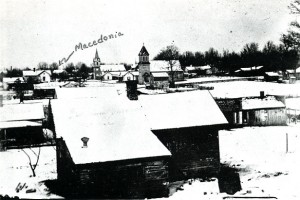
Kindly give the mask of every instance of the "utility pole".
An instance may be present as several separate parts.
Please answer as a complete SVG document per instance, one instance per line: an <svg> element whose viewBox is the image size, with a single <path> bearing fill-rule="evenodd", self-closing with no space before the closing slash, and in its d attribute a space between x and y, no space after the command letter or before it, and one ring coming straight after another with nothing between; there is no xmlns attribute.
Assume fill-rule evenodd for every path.
<svg viewBox="0 0 300 200"><path fill-rule="evenodd" d="M288 133L286 133L286 153L288 153Z"/></svg>

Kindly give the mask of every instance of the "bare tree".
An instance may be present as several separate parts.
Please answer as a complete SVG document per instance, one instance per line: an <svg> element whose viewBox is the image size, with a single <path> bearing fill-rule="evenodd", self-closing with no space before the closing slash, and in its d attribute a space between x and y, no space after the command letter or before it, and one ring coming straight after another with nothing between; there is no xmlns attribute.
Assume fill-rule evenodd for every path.
<svg viewBox="0 0 300 200"><path fill-rule="evenodd" d="M41 150L40 146L39 149L38 153L34 152L31 148L29 148L34 154L36 156L36 160L35 164L32 164L32 162L31 158L27 152L23 149L21 149L26 155L28 157L29 161L29 165L32 171L33 177L37 176L36 175L35 170L37 166L39 159Z"/></svg>
<svg viewBox="0 0 300 200"><path fill-rule="evenodd" d="M154 60L164 60L168 61L170 68L171 72L171 77L170 88L174 88L175 87L174 74L174 67L179 58L179 48L172 44L161 50L161 51L158 55L154 57Z"/></svg>

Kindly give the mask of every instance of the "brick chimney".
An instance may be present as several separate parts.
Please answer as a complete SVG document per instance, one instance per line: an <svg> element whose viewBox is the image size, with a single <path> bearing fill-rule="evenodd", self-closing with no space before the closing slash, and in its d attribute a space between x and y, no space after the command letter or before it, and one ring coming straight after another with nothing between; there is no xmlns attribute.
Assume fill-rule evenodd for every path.
<svg viewBox="0 0 300 200"><path fill-rule="evenodd" d="M87 148L88 147L87 144L89 140L89 138L88 137L85 137L81 138L81 139L83 143L82 149L83 148Z"/></svg>
<svg viewBox="0 0 300 200"><path fill-rule="evenodd" d="M264 91L260 91L260 97L262 100L265 96Z"/></svg>

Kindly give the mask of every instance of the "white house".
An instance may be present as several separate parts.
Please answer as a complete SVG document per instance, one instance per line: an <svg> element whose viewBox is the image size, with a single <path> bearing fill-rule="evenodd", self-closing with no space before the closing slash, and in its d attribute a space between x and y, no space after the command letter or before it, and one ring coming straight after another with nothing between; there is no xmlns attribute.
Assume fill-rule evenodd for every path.
<svg viewBox="0 0 300 200"><path fill-rule="evenodd" d="M26 81L27 81L29 77L30 77L37 81L42 82L50 82L51 80L51 71L49 70L37 70L33 69L35 70L27 70L23 71L23 76L25 80Z"/></svg>
<svg viewBox="0 0 300 200"><path fill-rule="evenodd" d="M102 77L103 80L112 80L113 78L113 74L110 72L105 72Z"/></svg>

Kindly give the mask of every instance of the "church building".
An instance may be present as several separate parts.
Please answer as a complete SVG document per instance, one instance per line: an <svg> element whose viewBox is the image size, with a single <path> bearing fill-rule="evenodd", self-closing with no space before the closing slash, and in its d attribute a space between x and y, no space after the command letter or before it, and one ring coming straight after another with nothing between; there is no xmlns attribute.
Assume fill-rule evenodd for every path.
<svg viewBox="0 0 300 200"><path fill-rule="evenodd" d="M93 60L93 76L95 80L101 80L101 75L102 75L100 67L101 61L99 55L98 57L98 52L96 48L95 58Z"/></svg>
<svg viewBox="0 0 300 200"><path fill-rule="evenodd" d="M181 67L179 60L169 60L171 61L163 60L155 60L149 61L149 54L147 50L144 45L143 45L138 55L139 56L139 60L136 70L137 68L139 72L138 83L141 84L148 84L160 82L162 81L165 82L165 78L160 75L165 74L169 75L167 79L170 83L173 79L176 83L176 81L183 81L184 79L184 73ZM155 81L151 81L151 77L155 77L159 80ZM156 84L153 85L154 88Z"/></svg>

